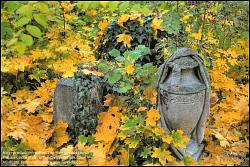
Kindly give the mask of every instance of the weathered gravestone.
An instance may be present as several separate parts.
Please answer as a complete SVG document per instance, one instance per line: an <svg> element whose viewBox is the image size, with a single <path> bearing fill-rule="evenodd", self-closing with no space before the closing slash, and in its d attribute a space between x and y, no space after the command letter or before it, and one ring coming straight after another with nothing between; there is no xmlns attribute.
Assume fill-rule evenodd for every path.
<svg viewBox="0 0 250 167"><path fill-rule="evenodd" d="M186 154L191 154L192 158L196 160L199 160L203 147L202 141L204 137L205 123L209 114L210 105L209 101L210 95L210 86L209 77L207 72L203 64L203 61L198 54L190 49L186 48L180 48L161 65L159 71L158 90L157 107L160 112L161 117L159 122L166 132L170 132L173 130L180 129L184 131L185 135L189 136L191 140L187 144L187 148L176 148L172 146L171 147L176 156L182 159Z"/></svg>
<svg viewBox="0 0 250 167"><path fill-rule="evenodd" d="M66 78L60 79L58 84L55 90L54 97L54 109L53 113L54 119L54 123L56 123L61 119L68 123L69 127L69 133L72 139L76 139L80 135L87 135L95 132L95 130L97 123L97 114L101 112L103 109L102 99L103 89L99 81L97 76L89 75L85 75L80 71L78 71L73 78Z"/></svg>

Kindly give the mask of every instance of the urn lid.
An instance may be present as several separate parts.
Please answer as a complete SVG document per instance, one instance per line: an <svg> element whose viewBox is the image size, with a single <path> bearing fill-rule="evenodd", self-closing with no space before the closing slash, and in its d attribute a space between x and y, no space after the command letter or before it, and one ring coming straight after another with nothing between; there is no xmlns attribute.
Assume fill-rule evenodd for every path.
<svg viewBox="0 0 250 167"><path fill-rule="evenodd" d="M161 85L161 89L162 88L168 92L180 94L188 94L197 93L206 89L206 87L195 73L195 69L200 65L192 58L187 56L185 57L181 57L167 63L168 67L172 68L171 74L168 77L165 83L166 84Z"/></svg>
<svg viewBox="0 0 250 167"><path fill-rule="evenodd" d="M168 63L168 66L172 68L175 66L180 68L181 69L189 69L197 67L199 64L193 59L189 57L183 57L176 59L173 61Z"/></svg>

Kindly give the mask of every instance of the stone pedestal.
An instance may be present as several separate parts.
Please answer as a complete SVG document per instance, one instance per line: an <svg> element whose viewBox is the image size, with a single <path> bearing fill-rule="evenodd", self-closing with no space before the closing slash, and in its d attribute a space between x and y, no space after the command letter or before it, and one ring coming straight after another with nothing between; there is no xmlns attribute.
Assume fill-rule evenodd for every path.
<svg viewBox="0 0 250 167"><path fill-rule="evenodd" d="M72 78L66 78L60 79L58 84L55 90L54 97L54 109L53 113L54 119L54 123L58 122L59 119L61 119L68 123L69 127L69 133L72 139L77 139L79 135L86 135L90 134L94 132L97 124L97 117L98 113L102 112L103 108L102 99L103 95L102 94L103 90L99 82L95 80L92 76L83 75L75 80Z"/></svg>
<svg viewBox="0 0 250 167"><path fill-rule="evenodd" d="M74 106L76 103L77 93L75 89L73 79L71 78L63 78L61 79L60 79L57 86L55 90L54 97L54 113L53 111L54 120L55 124L59 119L61 119L68 123L69 127L72 127L74 122Z"/></svg>

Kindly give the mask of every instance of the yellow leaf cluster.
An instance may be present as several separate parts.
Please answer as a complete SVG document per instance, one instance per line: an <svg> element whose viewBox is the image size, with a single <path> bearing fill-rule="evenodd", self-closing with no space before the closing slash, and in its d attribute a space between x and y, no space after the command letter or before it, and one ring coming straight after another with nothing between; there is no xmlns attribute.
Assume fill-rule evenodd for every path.
<svg viewBox="0 0 250 167"><path fill-rule="evenodd" d="M190 36L197 40L201 40L202 34L202 29L200 28L197 33L194 33Z"/></svg>
<svg viewBox="0 0 250 167"><path fill-rule="evenodd" d="M54 96L54 91L57 84L58 80L56 77L55 79L50 81L51 80L46 80L46 82L45 83L41 83L41 87L38 87L38 89L34 91L35 95L39 96L44 103L46 103L51 100L52 100L53 94Z"/></svg>
<svg viewBox="0 0 250 167"><path fill-rule="evenodd" d="M146 123L147 127L148 125L151 126L156 126L157 121L159 120L160 116L159 112L155 109L151 108L147 113Z"/></svg>

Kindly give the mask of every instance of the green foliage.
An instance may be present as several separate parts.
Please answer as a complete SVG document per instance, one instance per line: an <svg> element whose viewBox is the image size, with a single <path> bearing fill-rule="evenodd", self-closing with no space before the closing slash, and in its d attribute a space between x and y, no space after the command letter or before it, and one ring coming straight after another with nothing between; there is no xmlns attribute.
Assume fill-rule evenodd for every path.
<svg viewBox="0 0 250 167"><path fill-rule="evenodd" d="M179 14L175 12L171 13L167 15L163 16L163 26L165 31L169 34L175 34L179 33L179 29L181 28L180 14Z"/></svg>

